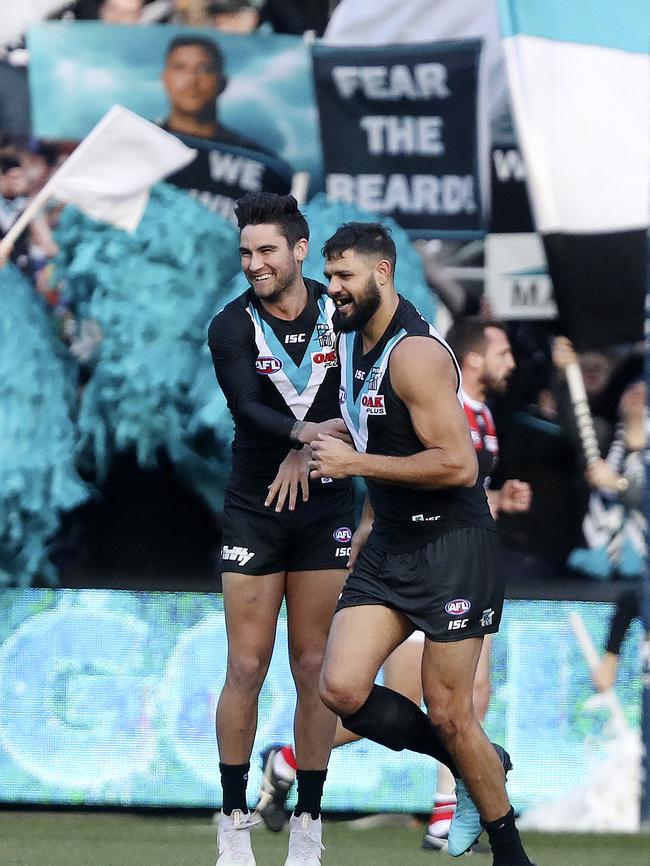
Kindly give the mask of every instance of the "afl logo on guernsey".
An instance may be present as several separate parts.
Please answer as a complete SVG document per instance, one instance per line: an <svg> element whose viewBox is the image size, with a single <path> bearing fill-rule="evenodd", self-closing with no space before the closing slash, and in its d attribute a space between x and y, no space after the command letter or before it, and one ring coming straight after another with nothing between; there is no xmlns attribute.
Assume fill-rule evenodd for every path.
<svg viewBox="0 0 650 866"><path fill-rule="evenodd" d="M364 394L361 401L363 406L366 410L368 415L386 415L386 409L384 403L384 395L374 395Z"/></svg>
<svg viewBox="0 0 650 866"><path fill-rule="evenodd" d="M269 375L282 369L282 361L276 357L270 356L260 356L255 360L256 371L263 375Z"/></svg>
<svg viewBox="0 0 650 866"><path fill-rule="evenodd" d="M342 543L346 543L351 541L352 535L352 531L347 527L340 527L333 533L333 537L337 542Z"/></svg>
<svg viewBox="0 0 650 866"><path fill-rule="evenodd" d="M445 604L445 610L448 615L453 616L459 616L468 613L471 607L471 603L466 599L455 599Z"/></svg>
<svg viewBox="0 0 650 866"><path fill-rule="evenodd" d="M339 389L339 403L341 404L345 404L347 395L345 386L344 388L342 385Z"/></svg>

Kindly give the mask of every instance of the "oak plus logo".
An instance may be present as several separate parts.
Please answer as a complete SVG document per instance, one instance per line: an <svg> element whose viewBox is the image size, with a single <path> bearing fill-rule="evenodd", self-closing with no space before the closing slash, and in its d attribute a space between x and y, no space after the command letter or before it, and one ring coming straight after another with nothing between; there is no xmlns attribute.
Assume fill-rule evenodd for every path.
<svg viewBox="0 0 650 866"><path fill-rule="evenodd" d="M362 405L365 409L368 415L386 415L386 410L384 402L384 395L376 395L364 394L362 398Z"/></svg>
<svg viewBox="0 0 650 866"><path fill-rule="evenodd" d="M245 565L255 556L255 552L250 552L247 547L223 545L221 549L221 556L222 560L235 562L241 566Z"/></svg>
<svg viewBox="0 0 650 866"><path fill-rule="evenodd" d="M312 353L312 364L318 366L324 366L325 368L336 367L338 364L338 360L336 352L333 348L332 350Z"/></svg>
<svg viewBox="0 0 650 866"><path fill-rule="evenodd" d="M270 375L282 369L282 361L276 357L270 356L259 356L255 362L256 371L263 375Z"/></svg>

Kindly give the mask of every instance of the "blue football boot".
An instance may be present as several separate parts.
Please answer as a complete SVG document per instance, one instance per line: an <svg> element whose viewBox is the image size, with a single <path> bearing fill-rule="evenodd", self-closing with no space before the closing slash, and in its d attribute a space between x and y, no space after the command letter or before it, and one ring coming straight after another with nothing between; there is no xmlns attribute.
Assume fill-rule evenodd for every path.
<svg viewBox="0 0 650 866"><path fill-rule="evenodd" d="M479 813L462 780L456 779L456 791L457 805L449 829L447 850L450 855L456 857L460 856L468 851L478 839L483 829ZM498 744L493 745L502 762L506 776L512 768L510 757L506 751Z"/></svg>

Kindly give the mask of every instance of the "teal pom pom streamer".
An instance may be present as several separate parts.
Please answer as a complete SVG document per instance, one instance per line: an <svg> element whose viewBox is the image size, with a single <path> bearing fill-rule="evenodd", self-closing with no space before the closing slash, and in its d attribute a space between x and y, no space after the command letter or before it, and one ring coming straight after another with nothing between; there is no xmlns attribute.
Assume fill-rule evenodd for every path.
<svg viewBox="0 0 650 866"><path fill-rule="evenodd" d="M78 420L81 456L85 464L96 471L99 480L105 475L114 452L134 448L140 465L154 465L159 448L165 450L182 471L194 476L203 459L193 453L187 426L194 407L191 392L199 369L209 320L220 306L223 290L239 267L238 234L233 224L211 213L184 192L161 183L154 188L142 222L133 235L92 220L73 208L66 208L56 235L62 251L56 269L64 285L63 298L72 306L78 318L96 321L101 331L94 369L82 396Z"/></svg>
<svg viewBox="0 0 650 866"><path fill-rule="evenodd" d="M89 499L89 491L77 474L74 463L75 434L70 415L75 370L64 357L62 346L44 304L33 288L13 265L0 269L0 294L3 299L0 315L0 586L10 584L27 586L36 576L56 584L56 573L48 558L48 541L60 527L60 513L74 508Z"/></svg>

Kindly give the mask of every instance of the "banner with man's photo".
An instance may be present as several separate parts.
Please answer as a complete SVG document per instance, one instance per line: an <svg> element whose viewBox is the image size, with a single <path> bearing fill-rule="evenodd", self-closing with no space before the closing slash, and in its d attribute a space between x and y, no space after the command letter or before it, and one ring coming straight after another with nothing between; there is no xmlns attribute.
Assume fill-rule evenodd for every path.
<svg viewBox="0 0 650 866"><path fill-rule="evenodd" d="M478 148L478 85L480 41L466 41L380 46L344 47L316 44L313 48L314 73L328 196L353 203L372 212L390 215L405 228L421 235L453 232L471 236L482 232Z"/></svg>
<svg viewBox="0 0 650 866"><path fill-rule="evenodd" d="M302 38L263 32L242 36L206 29L164 25L121 27L92 22L38 24L29 30L30 69L29 73L33 132L36 137L51 140L81 140L113 104L120 104L173 132L201 151L196 161L171 182L192 192L211 209L228 216L235 199L249 191L289 192L293 171L309 172L311 192L322 188L322 168L308 47ZM171 122L176 115L200 123L211 116L217 118L220 134L196 137Z"/></svg>

